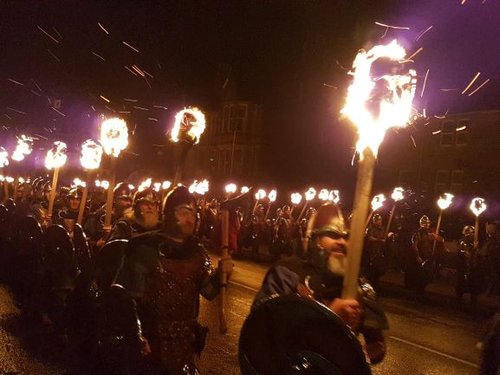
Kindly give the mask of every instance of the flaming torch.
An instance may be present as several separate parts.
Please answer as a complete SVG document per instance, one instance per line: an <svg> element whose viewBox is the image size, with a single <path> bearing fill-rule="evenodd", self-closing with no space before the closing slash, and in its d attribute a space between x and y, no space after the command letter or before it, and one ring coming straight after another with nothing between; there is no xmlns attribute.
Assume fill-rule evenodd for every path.
<svg viewBox="0 0 500 375"><path fill-rule="evenodd" d="M49 203L47 215L46 219L49 221L51 220L55 198L58 179L59 171L62 166L66 163L67 157L67 145L63 142L55 141L51 149L47 153L45 160L45 165L48 170L54 169L52 183L49 199Z"/></svg>
<svg viewBox="0 0 500 375"><path fill-rule="evenodd" d="M90 171L94 170L100 167L103 151L102 147L91 139L88 139L82 144L81 149L81 154L80 161L82 166L87 172L87 183L85 183L81 200L78 214L77 223L81 225L83 220L83 216L86 205L87 198L88 192L88 186L90 183Z"/></svg>
<svg viewBox="0 0 500 375"><path fill-rule="evenodd" d="M441 223L443 212L445 210L450 206L454 197L455 196L449 193L445 193L441 195L437 201L437 204L440 209L440 211L437 222L436 226L435 235L438 236L439 234ZM434 254L435 249L436 245L436 239L434 239L432 253Z"/></svg>
<svg viewBox="0 0 500 375"><path fill-rule="evenodd" d="M310 187L305 193L305 202L303 207L297 219L297 221L300 221L310 201L313 200L316 196L316 190L312 187Z"/></svg>
<svg viewBox="0 0 500 375"><path fill-rule="evenodd" d="M116 173L115 168L117 159L121 151L127 147L128 143L128 131L127 126L124 120L117 118L112 118L102 121L100 133L100 142L105 153L111 157L111 169L112 171L107 192L105 219L103 229L106 232L110 231L111 227L111 220L113 200L113 190L115 185Z"/></svg>
<svg viewBox="0 0 500 375"><path fill-rule="evenodd" d="M277 191L273 189L273 190L270 191L268 195L269 203L268 207L266 212L265 219L267 219L271 209L272 204L276 201L277 195Z"/></svg>
<svg viewBox="0 0 500 375"><path fill-rule="evenodd" d="M470 208L476 217L475 222L474 242L474 246L477 250L478 243L479 229L479 215L480 215L486 210L487 206L484 199L482 198L476 197L471 201Z"/></svg>
<svg viewBox="0 0 500 375"><path fill-rule="evenodd" d="M228 197L235 193L237 191L237 187L236 184L232 183L228 183L230 184L226 184L224 188L225 192Z"/></svg>
<svg viewBox="0 0 500 375"><path fill-rule="evenodd" d="M256 211L255 210L260 200L264 199L266 196L267 195L265 190L261 189L259 189L255 194L255 200L256 200L252 210L252 213Z"/></svg>
<svg viewBox="0 0 500 375"><path fill-rule="evenodd" d="M2 168L2 174L4 174L3 168L9 165L8 154L4 147L0 147L0 168ZM9 197L9 193L8 184L6 180L3 181L4 191L4 197L3 201L7 201Z"/></svg>
<svg viewBox="0 0 500 375"><path fill-rule="evenodd" d="M182 177L182 169L189 150L193 145L198 144L206 126L205 116L198 108L189 108L178 112L175 117L174 125L171 131L171 141L175 143L179 143L181 147L180 156L177 166L173 184L174 187L179 183Z"/></svg>
<svg viewBox="0 0 500 375"><path fill-rule="evenodd" d="M406 51L394 41L387 45L378 45L368 51L361 50L355 58L352 69L353 80L348 90L345 106L341 112L357 126L359 138L356 147L359 157L358 171L354 202L350 241L348 246L346 275L344 279L343 298L353 298L357 297L359 269L366 225L365 224L369 206L369 201L373 180L374 165L379 146L384 138L386 130L392 127L404 127L408 122L411 112L416 83L416 72L411 70L406 74L374 76L371 71L372 63L381 58L397 63L405 59Z"/></svg>
<svg viewBox="0 0 500 375"><path fill-rule="evenodd" d="M336 205L339 203L340 199L340 195L339 190L333 190L329 192L329 195L328 200L332 202Z"/></svg>
<svg viewBox="0 0 500 375"><path fill-rule="evenodd" d="M328 201L329 197L329 190L328 190L324 188L323 190L322 188L318 194L318 199L322 201Z"/></svg>
<svg viewBox="0 0 500 375"><path fill-rule="evenodd" d="M292 205L291 212L292 215L293 211L297 205L299 205L302 200L302 196L300 193L296 192L291 194L291 201Z"/></svg>
<svg viewBox="0 0 500 375"><path fill-rule="evenodd" d="M395 211L396 206L399 201L403 199L404 199L404 189L401 187L395 187L391 195L391 199L392 198L394 203L393 204L390 214L388 222L386 226L384 238L387 238L391 225Z"/></svg>
<svg viewBox="0 0 500 375"><path fill-rule="evenodd" d="M385 194L379 194L375 196L374 196L371 202L371 211L368 216L366 221L365 228L369 225L371 219L375 211L382 207L386 199L384 195Z"/></svg>
<svg viewBox="0 0 500 375"><path fill-rule="evenodd" d="M11 156L11 159L18 162L21 161L28 155L32 153L33 140L31 137L24 135L19 136L21 137L17 137L17 143L16 147ZM19 183L18 178L15 182L14 192L14 196L17 197L17 191Z"/></svg>

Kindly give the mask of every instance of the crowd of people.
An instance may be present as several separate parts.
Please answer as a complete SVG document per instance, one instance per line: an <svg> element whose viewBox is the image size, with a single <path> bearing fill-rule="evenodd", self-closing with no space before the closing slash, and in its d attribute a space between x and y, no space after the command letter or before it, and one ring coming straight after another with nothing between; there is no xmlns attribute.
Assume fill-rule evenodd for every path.
<svg viewBox="0 0 500 375"><path fill-rule="evenodd" d="M135 192L123 181L113 189L112 226L105 226L106 196L103 190L92 191L85 202L81 226L78 220L84 191L78 187L58 189L52 215L48 215L51 187L46 178L36 178L32 182L16 187L0 206L0 279L11 286L24 313L33 321L49 327L59 345L72 347L78 354L81 367L91 374L198 374L195 357L204 349L207 329L198 323L199 298L215 299L222 285L221 274L230 275L233 266L229 257L221 259L215 268L207 251L221 249L221 202L201 196L197 197L181 184L162 194L148 187ZM475 227L465 226L455 254L450 254L444 244L444 238L433 230L431 220L425 215L421 216L418 228L407 228L402 216L395 216L391 226L384 225L384 217L375 213L367 225L361 271L359 299L341 299L344 262L349 234L348 221L337 206L331 203L303 210L298 216L288 204L270 213L270 207L250 199L238 199L230 206L228 230L229 255L274 262L254 302L251 316L272 298L298 295L319 302L357 334L364 334L365 350L371 363L381 362L386 351L383 330L388 328L384 312L375 301L380 279L389 268L405 272L405 285L419 296L425 293L425 287L438 275L441 268L452 265L455 271L455 288L458 301L469 292L472 304L480 293L500 293L500 229L497 220L486 224L486 239L480 243L474 240ZM239 356L243 367L256 369L255 354L243 345ZM254 329L242 329L242 344L249 338L243 332L258 332ZM316 359L300 357L310 365Z"/></svg>

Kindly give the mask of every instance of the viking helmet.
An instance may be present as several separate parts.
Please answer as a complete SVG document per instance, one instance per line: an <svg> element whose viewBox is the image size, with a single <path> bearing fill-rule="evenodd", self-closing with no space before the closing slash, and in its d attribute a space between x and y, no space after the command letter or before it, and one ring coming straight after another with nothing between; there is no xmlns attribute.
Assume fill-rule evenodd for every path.
<svg viewBox="0 0 500 375"><path fill-rule="evenodd" d="M475 230L474 226L470 225L465 225L462 231L462 234L465 236L469 236L474 235Z"/></svg>
<svg viewBox="0 0 500 375"><path fill-rule="evenodd" d="M180 208L187 208L196 212L197 210L196 201L193 195L189 191L187 187L181 185L176 187L168 193L163 203L162 212L164 227L168 235L177 235L181 233L181 229L179 226L178 221L175 215L176 210Z"/></svg>
<svg viewBox="0 0 500 375"><path fill-rule="evenodd" d="M314 213L309 221L307 233L310 238L316 237L322 235L328 235L328 234L340 237L347 237L349 233L341 212L337 206L329 203L326 203L318 208L318 210Z"/></svg>
<svg viewBox="0 0 500 375"><path fill-rule="evenodd" d="M431 220L427 217L429 216L423 215L420 219L419 224L421 225L419 226L429 225L431 224Z"/></svg>

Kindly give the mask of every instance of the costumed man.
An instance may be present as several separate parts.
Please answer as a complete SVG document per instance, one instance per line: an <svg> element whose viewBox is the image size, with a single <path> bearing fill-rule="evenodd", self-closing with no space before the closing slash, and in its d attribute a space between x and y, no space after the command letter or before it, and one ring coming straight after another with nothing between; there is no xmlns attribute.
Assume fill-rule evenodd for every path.
<svg viewBox="0 0 500 375"><path fill-rule="evenodd" d="M122 218L116 222L107 240L107 242L117 239L130 239L148 231L156 230L160 229L159 208L154 193L153 189L146 189L135 193L132 206L124 211Z"/></svg>
<svg viewBox="0 0 500 375"><path fill-rule="evenodd" d="M415 290L418 295L423 296L426 287L432 280L434 276L434 262L433 245L434 241L440 242L444 242L443 238L437 235L430 230L431 220L424 214L419 221L420 228L413 234L411 241L411 252L406 266L405 279L405 285L409 288Z"/></svg>
<svg viewBox="0 0 500 375"><path fill-rule="evenodd" d="M496 294L500 300L500 233L499 229L500 225L499 221L496 220L486 223L486 232L487 238L479 252L479 256L481 271L488 279L488 292L491 294Z"/></svg>
<svg viewBox="0 0 500 375"><path fill-rule="evenodd" d="M463 236L458 245L457 252L458 260L457 258L456 276L457 278L455 287L457 300L460 304L462 301L463 294L470 293L471 298L471 302L475 307L477 300L477 296L481 290L481 275L480 270L478 267L478 256L476 247L474 245L474 234L475 230L474 226L468 225L463 228L462 234Z"/></svg>
<svg viewBox="0 0 500 375"><path fill-rule="evenodd" d="M153 367L146 373L177 375L184 374L198 374L195 362L195 356L200 355L205 343L207 328L198 324L199 302L200 295L211 301L218 294L220 276L213 268L208 254L196 236L198 217L196 202L193 196L185 186L177 186L166 195L163 207L163 226L160 231L141 235L130 240L117 282L124 287L137 302L139 320L141 327L145 353L150 352L148 363ZM220 261L218 272L231 272L232 264L229 258ZM136 332L141 332L138 325Z"/></svg>
<svg viewBox="0 0 500 375"><path fill-rule="evenodd" d="M383 220L381 214L376 214L372 216L372 221L368 227L366 232L365 239L362 262L363 268L363 272L366 277L375 290L378 290L379 284L379 278L384 275L387 267L385 256L385 248L386 244L385 229L383 225Z"/></svg>
<svg viewBox="0 0 500 375"><path fill-rule="evenodd" d="M387 319L382 309L378 306L373 288L364 281L360 279L360 294L358 299L341 299L345 269L345 261L349 233L338 207L331 204L326 204L319 207L316 213L312 217L308 225L308 243L304 259L295 256L281 260L269 269L266 275L261 288L257 294L253 303L252 310L256 311L259 307L277 296L298 295L306 299L312 299L324 305L347 325L364 336L366 344L365 350L372 364L378 363L383 360L386 350L385 338L382 331L388 328ZM316 337L303 332L313 343ZM309 326L306 321L299 325L304 329ZM301 315L298 311L294 310L292 314ZM332 341L330 346L337 347L336 343ZM325 346L325 341L315 347ZM348 356L353 353L344 353L343 356ZM312 373L329 373L317 371ZM311 322L310 329L315 324ZM274 320L279 321L279 317Z"/></svg>

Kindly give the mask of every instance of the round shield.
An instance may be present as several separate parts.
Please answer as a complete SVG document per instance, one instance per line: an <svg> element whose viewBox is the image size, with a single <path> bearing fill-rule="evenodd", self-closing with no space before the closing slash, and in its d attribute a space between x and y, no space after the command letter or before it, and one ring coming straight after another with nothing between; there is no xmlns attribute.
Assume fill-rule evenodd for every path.
<svg viewBox="0 0 500 375"><path fill-rule="evenodd" d="M46 254L45 261L47 269L51 279L52 287L57 288L72 288L77 274L77 267L74 248L73 244L69 235L65 228L59 225L50 225L45 232L45 240Z"/></svg>
<svg viewBox="0 0 500 375"><path fill-rule="evenodd" d="M272 298L264 302L253 310L245 321L241 330L239 345L239 359L242 375L300 374L367 375L371 373L360 344L352 332L339 317L326 307L318 302L295 295L289 295Z"/></svg>
<svg viewBox="0 0 500 375"><path fill-rule="evenodd" d="M87 239L81 225L77 223L74 228L73 235L73 242L75 249L78 265L83 274L84 273L87 274L90 270L91 259L90 250Z"/></svg>
<svg viewBox="0 0 500 375"><path fill-rule="evenodd" d="M94 278L99 288L104 290L105 289L112 285L122 264L124 255L128 244L128 240L114 240L105 244L96 256L95 261Z"/></svg>

